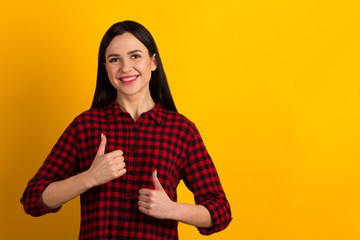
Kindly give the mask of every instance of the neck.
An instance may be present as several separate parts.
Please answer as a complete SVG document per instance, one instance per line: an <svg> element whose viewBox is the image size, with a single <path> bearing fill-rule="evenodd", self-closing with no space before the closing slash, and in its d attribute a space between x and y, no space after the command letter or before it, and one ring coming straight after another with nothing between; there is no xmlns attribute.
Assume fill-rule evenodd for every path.
<svg viewBox="0 0 360 240"><path fill-rule="evenodd" d="M117 97L116 101L122 110L129 113L134 120L135 121L139 118L142 113L147 112L154 108L155 107L155 103L152 98L149 91L149 93L140 97L138 96L123 96L120 94L117 95Z"/></svg>

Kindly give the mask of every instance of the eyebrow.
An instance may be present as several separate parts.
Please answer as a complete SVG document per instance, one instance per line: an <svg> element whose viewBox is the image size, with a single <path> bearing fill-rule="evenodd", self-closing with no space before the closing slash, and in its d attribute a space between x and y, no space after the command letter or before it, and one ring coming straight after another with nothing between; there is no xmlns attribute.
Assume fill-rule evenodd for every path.
<svg viewBox="0 0 360 240"><path fill-rule="evenodd" d="M130 55L137 52L142 52L142 51L138 49L134 49L136 50L133 50L127 53L129 55ZM106 57L108 58L113 57L118 57L121 55L119 54L110 54Z"/></svg>

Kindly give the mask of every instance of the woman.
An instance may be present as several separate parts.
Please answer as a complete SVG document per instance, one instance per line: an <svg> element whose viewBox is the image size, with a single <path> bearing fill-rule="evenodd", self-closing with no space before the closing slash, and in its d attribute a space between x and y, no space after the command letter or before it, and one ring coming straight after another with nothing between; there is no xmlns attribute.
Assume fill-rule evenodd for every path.
<svg viewBox="0 0 360 240"><path fill-rule="evenodd" d="M177 226L178 221L198 227L201 234L211 234L227 227L231 220L230 207L222 188L215 168L206 150L199 133L194 124L178 113L174 104L156 45L150 33L141 25L132 21L123 21L115 24L107 31L102 40L99 51L97 85L91 109L79 115L64 132L35 176L30 181L21 200L27 213L36 216L58 211L62 205L81 194L81 226L79 239L178 239ZM176 187L181 179L194 194L196 205L177 203Z"/></svg>

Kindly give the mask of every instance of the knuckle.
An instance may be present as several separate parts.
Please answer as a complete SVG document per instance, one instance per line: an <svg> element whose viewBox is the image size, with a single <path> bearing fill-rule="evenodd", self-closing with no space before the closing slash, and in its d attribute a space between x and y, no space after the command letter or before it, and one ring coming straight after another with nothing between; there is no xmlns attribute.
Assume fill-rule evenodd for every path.
<svg viewBox="0 0 360 240"><path fill-rule="evenodd" d="M116 158L115 161L117 164L121 164L125 161L120 160L122 159Z"/></svg>
<svg viewBox="0 0 360 240"><path fill-rule="evenodd" d="M121 150L115 150L116 155L122 156L123 155L123 151Z"/></svg>

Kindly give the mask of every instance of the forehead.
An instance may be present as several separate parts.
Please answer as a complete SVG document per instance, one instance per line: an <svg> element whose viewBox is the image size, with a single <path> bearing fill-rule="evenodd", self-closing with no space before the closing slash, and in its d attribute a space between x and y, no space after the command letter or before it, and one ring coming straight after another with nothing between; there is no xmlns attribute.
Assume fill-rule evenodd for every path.
<svg viewBox="0 0 360 240"><path fill-rule="evenodd" d="M138 50L142 50L143 52L147 51L147 49L135 36L130 33L126 32L121 35L118 35L112 39L106 50L106 55L111 53L124 54L128 53L130 51L138 49Z"/></svg>

